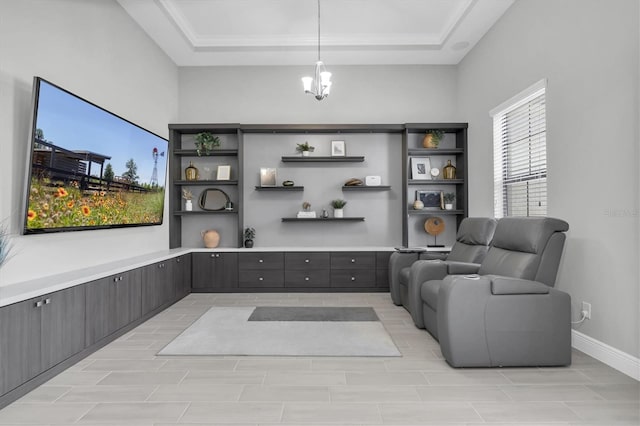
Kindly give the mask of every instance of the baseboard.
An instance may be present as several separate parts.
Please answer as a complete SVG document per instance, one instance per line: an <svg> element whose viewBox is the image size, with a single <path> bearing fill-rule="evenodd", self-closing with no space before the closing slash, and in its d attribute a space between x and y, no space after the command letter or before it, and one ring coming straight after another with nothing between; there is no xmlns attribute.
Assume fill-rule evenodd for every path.
<svg viewBox="0 0 640 426"><path fill-rule="evenodd" d="M572 330L572 347L598 360L623 373L639 381L640 381L640 358L635 357L575 330Z"/></svg>

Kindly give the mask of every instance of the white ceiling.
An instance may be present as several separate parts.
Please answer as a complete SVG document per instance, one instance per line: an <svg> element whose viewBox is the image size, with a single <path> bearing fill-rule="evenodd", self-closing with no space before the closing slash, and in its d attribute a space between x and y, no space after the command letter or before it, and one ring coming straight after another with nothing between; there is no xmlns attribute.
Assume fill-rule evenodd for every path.
<svg viewBox="0 0 640 426"><path fill-rule="evenodd" d="M120 4L163 50L180 66L251 65L306 65L317 60L317 0L117 0ZM514 0L321 0L321 58L327 65L404 64L457 64L511 5Z"/></svg>

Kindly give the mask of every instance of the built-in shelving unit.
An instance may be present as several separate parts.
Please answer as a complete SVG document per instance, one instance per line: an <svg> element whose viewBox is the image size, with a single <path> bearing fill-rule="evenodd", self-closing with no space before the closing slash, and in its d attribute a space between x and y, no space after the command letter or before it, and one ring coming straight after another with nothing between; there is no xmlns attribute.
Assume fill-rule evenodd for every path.
<svg viewBox="0 0 640 426"><path fill-rule="evenodd" d="M300 156L282 156L282 162L312 163L325 162L341 163L350 162L364 162L365 156L346 156L342 157L336 156L310 156L306 157Z"/></svg>

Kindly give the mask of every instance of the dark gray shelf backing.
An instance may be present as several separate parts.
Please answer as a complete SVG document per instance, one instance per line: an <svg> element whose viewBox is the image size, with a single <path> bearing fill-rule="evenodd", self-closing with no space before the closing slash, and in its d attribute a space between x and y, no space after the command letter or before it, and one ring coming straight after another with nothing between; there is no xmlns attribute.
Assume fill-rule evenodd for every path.
<svg viewBox="0 0 640 426"><path fill-rule="evenodd" d="M366 219L363 217L347 217L343 218L282 218L282 222L329 222L333 221L338 222L338 221L347 222L352 222L363 221Z"/></svg>
<svg viewBox="0 0 640 426"><path fill-rule="evenodd" d="M177 181L173 181L175 185L184 185L188 186L203 185L209 185L213 186L224 185L237 185L239 181L235 180L196 180L194 181L181 180Z"/></svg>
<svg viewBox="0 0 640 426"><path fill-rule="evenodd" d="M465 183L465 179L446 179L448 180L440 179L435 179L431 180L408 180L408 185L444 185L461 184Z"/></svg>
<svg viewBox="0 0 640 426"><path fill-rule="evenodd" d="M404 131L405 126L396 124L259 124L255 125L240 125L241 130L245 133L261 133L284 134L339 134L362 133L400 133Z"/></svg>
<svg viewBox="0 0 640 426"><path fill-rule="evenodd" d="M208 157L223 156L238 156L238 150L234 149L215 149L206 155L198 155L196 149L176 149L172 152L177 156L198 157L204 157L204 158Z"/></svg>
<svg viewBox="0 0 640 426"><path fill-rule="evenodd" d="M334 162L338 163L351 162L364 162L365 156L348 156L342 157L320 156L311 156L307 157L297 156L283 156L281 160L283 162L296 162L301 163L324 162Z"/></svg>
<svg viewBox="0 0 640 426"><path fill-rule="evenodd" d="M269 191L297 192L302 191L304 190L304 186L283 186L267 187L255 186L255 190L258 191L264 191L271 192Z"/></svg>
<svg viewBox="0 0 640 426"><path fill-rule="evenodd" d="M404 126L408 133L423 133L427 130L437 129L439 130L443 130L449 133L458 133L468 128L468 123L405 123Z"/></svg>
<svg viewBox="0 0 640 426"><path fill-rule="evenodd" d="M391 189L391 186L387 185L369 186L363 185L360 185L356 186L342 186L342 190L345 191L387 191Z"/></svg>

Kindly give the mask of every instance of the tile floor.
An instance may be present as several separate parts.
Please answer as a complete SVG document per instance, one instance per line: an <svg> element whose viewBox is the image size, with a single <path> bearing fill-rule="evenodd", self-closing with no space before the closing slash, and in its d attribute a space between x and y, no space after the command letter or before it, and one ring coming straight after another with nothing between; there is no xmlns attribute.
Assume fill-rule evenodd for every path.
<svg viewBox="0 0 640 426"><path fill-rule="evenodd" d="M416 329L406 311L392 304L388 293L310 294L192 294L7 407L0 411L0 426L29 424L48 425L217 425L386 425L636 425L640 424L640 383L579 352L574 352L573 366L565 368L453 369L443 360L437 343L425 331ZM403 358L261 357L157 357L156 353L211 306L259 306L373 306L402 353Z"/></svg>

